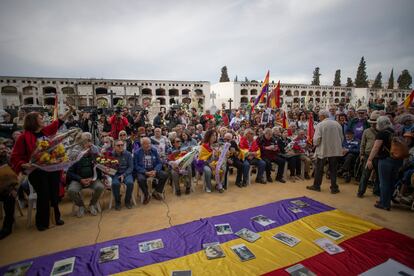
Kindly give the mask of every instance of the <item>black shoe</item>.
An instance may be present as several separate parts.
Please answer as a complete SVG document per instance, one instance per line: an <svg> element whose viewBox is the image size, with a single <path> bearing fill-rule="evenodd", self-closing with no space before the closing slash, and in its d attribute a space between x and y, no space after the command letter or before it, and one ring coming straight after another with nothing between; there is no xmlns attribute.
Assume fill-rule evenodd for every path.
<svg viewBox="0 0 414 276"><path fill-rule="evenodd" d="M176 196L181 196L181 190L176 190Z"/></svg>
<svg viewBox="0 0 414 276"><path fill-rule="evenodd" d="M320 192L321 191L320 187L318 187L311 185L313 186L307 186L306 188L309 190L317 191Z"/></svg>
<svg viewBox="0 0 414 276"><path fill-rule="evenodd" d="M270 183L274 181L272 179L271 176L267 176L267 182L271 182Z"/></svg>
<svg viewBox="0 0 414 276"><path fill-rule="evenodd" d="M359 198L363 198L365 196L361 193L357 193L357 197Z"/></svg>
<svg viewBox="0 0 414 276"><path fill-rule="evenodd" d="M133 206L132 206L131 202L125 202L125 207L128 209L132 209Z"/></svg>
<svg viewBox="0 0 414 276"><path fill-rule="evenodd" d="M189 195L191 191L192 190L188 187L187 189L186 187L185 194L188 195Z"/></svg>
<svg viewBox="0 0 414 276"><path fill-rule="evenodd" d="M57 221L56 219L56 225L59 226L64 225L64 221L62 219L58 219Z"/></svg>
<svg viewBox="0 0 414 276"><path fill-rule="evenodd" d="M148 194L146 195L145 196L143 203L145 205L146 205L150 202L151 196Z"/></svg>
<svg viewBox="0 0 414 276"><path fill-rule="evenodd" d="M331 189L331 194L335 194L340 193L340 190L338 189Z"/></svg>
<svg viewBox="0 0 414 276"><path fill-rule="evenodd" d="M38 231L44 231L48 229L48 227L42 226L36 226Z"/></svg>
<svg viewBox="0 0 414 276"><path fill-rule="evenodd" d="M259 184L267 184L267 182L263 179L256 179L256 181L255 182Z"/></svg>
<svg viewBox="0 0 414 276"><path fill-rule="evenodd" d="M152 194L152 196L157 200L161 200L159 201L163 200L163 198L161 194L156 191L155 190Z"/></svg>
<svg viewBox="0 0 414 276"><path fill-rule="evenodd" d="M241 187L247 187L247 183L248 182L244 181L241 183Z"/></svg>
<svg viewBox="0 0 414 276"><path fill-rule="evenodd" d="M286 180L282 178L276 178L276 180L277 182L286 183Z"/></svg>
<svg viewBox="0 0 414 276"><path fill-rule="evenodd" d="M308 173L305 173L304 177L305 177L306 180L312 179L311 178Z"/></svg>
<svg viewBox="0 0 414 276"><path fill-rule="evenodd" d="M243 186L243 184L241 183L236 183L238 182L235 183L237 187L242 188Z"/></svg>
<svg viewBox="0 0 414 276"><path fill-rule="evenodd" d="M115 205L115 210L120 211L121 209L121 203L116 202Z"/></svg>
<svg viewBox="0 0 414 276"><path fill-rule="evenodd" d="M344 177L346 183L352 182L351 181L351 176L348 172L348 174L345 174Z"/></svg>
<svg viewBox="0 0 414 276"><path fill-rule="evenodd" d="M10 235L12 231L11 232L11 227L9 228L4 228L0 230L0 240L4 239L5 238Z"/></svg>

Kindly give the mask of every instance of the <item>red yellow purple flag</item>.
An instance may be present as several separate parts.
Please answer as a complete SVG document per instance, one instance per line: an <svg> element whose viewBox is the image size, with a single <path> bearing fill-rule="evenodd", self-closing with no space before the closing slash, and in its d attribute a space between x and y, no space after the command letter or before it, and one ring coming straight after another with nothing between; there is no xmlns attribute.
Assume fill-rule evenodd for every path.
<svg viewBox="0 0 414 276"><path fill-rule="evenodd" d="M252 106L252 113L254 110L254 108L259 102L263 101L264 97L268 92L269 82L269 70L268 70L265 78L262 85L260 94L259 95L255 100L254 104Z"/></svg>
<svg viewBox="0 0 414 276"><path fill-rule="evenodd" d="M276 108L280 108L280 80L279 80L277 85L272 91L269 97L268 96L267 107L273 108L272 109Z"/></svg>
<svg viewBox="0 0 414 276"><path fill-rule="evenodd" d="M311 145L313 145L313 138L315 131L314 126L313 113L310 112L308 116L309 116L308 124L307 135L307 143Z"/></svg>
<svg viewBox="0 0 414 276"><path fill-rule="evenodd" d="M414 90L412 90L410 95L408 96L406 96L408 97L404 100L403 105L407 110L410 107L413 102L414 98Z"/></svg>

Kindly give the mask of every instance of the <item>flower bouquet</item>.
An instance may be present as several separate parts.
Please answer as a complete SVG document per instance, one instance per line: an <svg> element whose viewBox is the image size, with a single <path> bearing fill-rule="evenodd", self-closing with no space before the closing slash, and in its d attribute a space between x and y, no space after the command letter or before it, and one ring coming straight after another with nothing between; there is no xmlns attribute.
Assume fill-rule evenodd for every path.
<svg viewBox="0 0 414 276"><path fill-rule="evenodd" d="M304 152L303 148L299 145L297 141L291 141L286 147L286 152L290 153L288 154L296 155L304 153Z"/></svg>
<svg viewBox="0 0 414 276"><path fill-rule="evenodd" d="M230 153L229 154L230 143L227 143L223 144L217 144L213 145L213 159L209 164L212 170L213 175L217 184L218 189L221 189L223 186L224 175L226 163Z"/></svg>
<svg viewBox="0 0 414 276"><path fill-rule="evenodd" d="M113 157L108 155L101 155L96 158L96 168L97 168L101 170L105 173L112 176L115 175L118 169L119 165L119 161Z"/></svg>
<svg viewBox="0 0 414 276"><path fill-rule="evenodd" d="M196 147L189 151L182 151L178 153L168 155L169 165L170 165L175 168L178 168L180 172L184 172L186 168L191 165L194 159L198 152L198 147Z"/></svg>
<svg viewBox="0 0 414 276"><path fill-rule="evenodd" d="M30 162L34 165L32 166L48 172L63 170L68 168L78 161L87 151L82 151L75 155L69 156L68 154L68 150L77 144L71 144L71 138L81 131L78 129L73 129L68 131L58 134L51 138L43 138L38 140L36 144L36 148L32 155Z"/></svg>

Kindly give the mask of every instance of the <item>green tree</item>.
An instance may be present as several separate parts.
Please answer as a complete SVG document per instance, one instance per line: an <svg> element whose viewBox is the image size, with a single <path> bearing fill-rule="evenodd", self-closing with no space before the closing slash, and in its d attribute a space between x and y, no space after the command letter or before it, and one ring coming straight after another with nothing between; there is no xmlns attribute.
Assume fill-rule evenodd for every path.
<svg viewBox="0 0 414 276"><path fill-rule="evenodd" d="M341 86L341 70L338 69L337 71L336 69L334 81L333 83L333 86Z"/></svg>
<svg viewBox="0 0 414 276"><path fill-rule="evenodd" d="M353 87L354 85L352 79L353 78L348 77L347 80L346 88L347 87Z"/></svg>
<svg viewBox="0 0 414 276"><path fill-rule="evenodd" d="M224 65L221 69L220 83L221 82L229 82L230 80L228 74L226 65L225 67Z"/></svg>
<svg viewBox="0 0 414 276"><path fill-rule="evenodd" d="M386 88L390 89L394 89L394 81L393 68L392 71L391 71L388 83L388 87Z"/></svg>
<svg viewBox="0 0 414 276"><path fill-rule="evenodd" d="M320 78L321 74L319 72L320 68L318 67L317 66L313 72L313 80L311 84L314 85L318 85L319 87L320 83Z"/></svg>
<svg viewBox="0 0 414 276"><path fill-rule="evenodd" d="M366 71L366 63L363 56L360 61L358 68L357 73L355 80L355 87L360 88L367 88L368 86L368 80L367 82L368 77Z"/></svg>
<svg viewBox="0 0 414 276"><path fill-rule="evenodd" d="M412 83L412 78L408 70L406 69L404 70L403 70L401 74L398 78L398 81L397 79L399 89L410 89L410 87Z"/></svg>
<svg viewBox="0 0 414 276"><path fill-rule="evenodd" d="M374 82L372 86L372 88L382 88L382 76L381 72L379 72L376 77Z"/></svg>

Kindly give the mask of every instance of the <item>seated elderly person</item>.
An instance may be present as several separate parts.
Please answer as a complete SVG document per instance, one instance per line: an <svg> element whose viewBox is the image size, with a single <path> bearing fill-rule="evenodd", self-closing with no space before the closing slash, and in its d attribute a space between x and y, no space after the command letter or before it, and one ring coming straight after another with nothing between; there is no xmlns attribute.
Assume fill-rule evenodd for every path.
<svg viewBox="0 0 414 276"><path fill-rule="evenodd" d="M141 147L134 155L134 168L136 172L139 186L144 194L144 200L143 204L148 204L151 198L148 191L147 180L148 177L152 177L158 180L158 181L153 182L153 186L154 190L152 194L153 197L158 200L162 200L163 199L162 195L166 181L168 178L168 174L162 170L162 164L158 154L157 150L151 146L151 140L146 137L141 139Z"/></svg>
<svg viewBox="0 0 414 276"><path fill-rule="evenodd" d="M190 194L191 186L191 180L192 174L191 169L191 165L187 167L184 171L180 171L176 164L174 162L170 162L171 168L172 166L171 174L173 187L175 190L177 196L181 196L181 191L179 183L180 176L184 176L183 177L185 181L185 188L186 186L185 194ZM188 149L188 148L182 145L182 140L181 142L180 138L175 138L173 146L169 149L168 156L168 160L170 161L174 161L181 155L179 154L186 153Z"/></svg>
<svg viewBox="0 0 414 276"><path fill-rule="evenodd" d="M162 131L161 128L155 128L154 132L154 136L151 137L151 141L153 145L157 150L159 154L161 160L165 160L168 149L171 147L171 143L169 139L165 136L162 135Z"/></svg>
<svg viewBox="0 0 414 276"><path fill-rule="evenodd" d="M310 167L312 162L309 156L312 149L312 146L307 142L307 138L304 130L299 130L297 136L294 140L301 149L301 153L299 156L300 160L304 162L304 170L305 168L304 175L305 179L310 179Z"/></svg>
<svg viewBox="0 0 414 276"><path fill-rule="evenodd" d="M341 158L343 163L341 173L343 173L343 177L344 177L346 182L348 183L352 180L351 179L353 172L353 168L358 157L360 150L360 141L356 139L355 139L353 131L350 129L348 129L345 134L345 138L342 144L343 152L343 157Z"/></svg>
<svg viewBox="0 0 414 276"><path fill-rule="evenodd" d="M283 179L283 175L285 166L285 159L277 155L280 151L277 141L273 136L272 129L267 128L264 130L264 134L257 139L260 149L262 158L266 163L266 176L268 182L273 182L271 175L271 171L272 163L277 163L278 169L276 177L276 181L283 183L287 182Z"/></svg>
<svg viewBox="0 0 414 276"><path fill-rule="evenodd" d="M68 190L69 197L78 208L77 217L83 217L85 213L85 205L79 192L84 189L93 189L93 194L89 204L89 212L96 217L98 210L97 203L104 189L104 187L98 176L94 177L94 162L99 152L98 148L92 144L92 137L91 133L85 132L80 135L78 140L80 147L76 149L76 146L72 151L78 151L88 150L79 161L74 164L68 169L67 176L67 183L69 183Z"/></svg>
<svg viewBox="0 0 414 276"><path fill-rule="evenodd" d="M239 147L241 150L244 157L243 168L243 180L248 179L249 175L250 166L253 165L258 167L258 171L255 183L266 184L264 177L264 173L266 164L265 161L261 160L261 155L260 148L257 142L254 138L254 133L252 129L249 128L245 130L244 135L240 140Z"/></svg>
<svg viewBox="0 0 414 276"><path fill-rule="evenodd" d="M133 163L133 159L131 153L124 149L126 144L121 140L117 140L115 143L115 149L113 152L113 157L118 160L118 168L116 174L112 178L112 190L115 200L115 210L121 210L121 205L120 184L122 183L126 185L125 204L126 208L130 209L132 208L131 199L133 189L134 181L132 173L134 168Z"/></svg>
<svg viewBox="0 0 414 276"><path fill-rule="evenodd" d="M236 142L233 138L233 134L229 132L227 132L224 136L224 142L229 143L230 143L230 147L229 149L230 155L227 160L227 166L226 168L228 172L230 166L234 166L237 170L236 183L234 184L240 188L244 186L246 186L247 180L247 179L242 181L243 163L243 162L240 158L240 150ZM226 178L224 182L225 183L227 183L227 178L228 174L226 172L225 177Z"/></svg>

